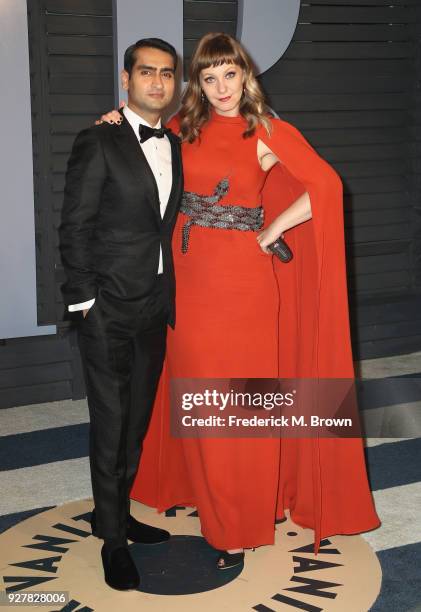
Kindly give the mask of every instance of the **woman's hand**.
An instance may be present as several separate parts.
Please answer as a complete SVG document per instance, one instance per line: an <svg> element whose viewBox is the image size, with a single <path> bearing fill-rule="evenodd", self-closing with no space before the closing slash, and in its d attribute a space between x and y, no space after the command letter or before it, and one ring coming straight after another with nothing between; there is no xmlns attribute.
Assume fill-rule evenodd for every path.
<svg viewBox="0 0 421 612"><path fill-rule="evenodd" d="M267 254L271 255L272 253L267 247L280 237L284 238L283 237L283 233L280 232L279 228L277 228L276 224L272 223L264 230L258 234L257 239L259 245L263 252Z"/></svg>
<svg viewBox="0 0 421 612"><path fill-rule="evenodd" d="M107 122L111 124L121 124L122 120L121 114L117 110L113 110L103 115L102 115L100 119L95 121L95 125L98 125L104 122ZM121 101L120 104L119 108L122 109L127 104L123 101Z"/></svg>
<svg viewBox="0 0 421 612"><path fill-rule="evenodd" d="M284 238L284 232L298 225L307 221L312 218L310 197L308 192L305 192L300 196L285 210L276 218L272 222L267 228L258 234L257 240L263 252L267 254L271 254L267 247L280 237Z"/></svg>

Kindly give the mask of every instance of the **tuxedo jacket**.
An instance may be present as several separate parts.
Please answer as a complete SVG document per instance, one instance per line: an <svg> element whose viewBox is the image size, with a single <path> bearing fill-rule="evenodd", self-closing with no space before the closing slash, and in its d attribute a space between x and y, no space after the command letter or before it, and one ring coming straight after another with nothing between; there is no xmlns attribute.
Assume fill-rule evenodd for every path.
<svg viewBox="0 0 421 612"><path fill-rule="evenodd" d="M169 313L168 323L174 327L175 315L175 282L171 243L172 234L183 190L183 180L179 138L172 133L168 134L172 155L172 187L165 213L161 219L158 188L153 174L131 125L124 116L120 126L106 123L84 130L76 137L67 168L61 226L59 232L62 258L67 280L62 289L66 305L80 303L96 297L95 305L109 320L116 319L131 321L138 315L140 305L153 289L156 280L161 244L163 257L163 280Z"/></svg>

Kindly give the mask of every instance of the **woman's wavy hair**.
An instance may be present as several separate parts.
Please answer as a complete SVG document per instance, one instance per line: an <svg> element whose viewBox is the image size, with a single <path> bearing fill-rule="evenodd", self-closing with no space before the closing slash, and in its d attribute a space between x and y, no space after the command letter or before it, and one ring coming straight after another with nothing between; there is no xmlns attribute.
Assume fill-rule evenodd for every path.
<svg viewBox="0 0 421 612"><path fill-rule="evenodd" d="M182 105L179 113L180 119L180 129L182 140L192 143L199 137L202 125L210 119L211 106L203 93L200 82L200 74L203 69L228 64L234 64L242 68L244 72L244 91L240 103L240 114L247 120L247 127L242 136L246 138L253 136L258 125L263 125L270 135L271 127L263 92L254 75L252 60L240 43L230 35L223 33L209 33L201 38L191 60L189 72L189 80L186 88L182 96Z"/></svg>

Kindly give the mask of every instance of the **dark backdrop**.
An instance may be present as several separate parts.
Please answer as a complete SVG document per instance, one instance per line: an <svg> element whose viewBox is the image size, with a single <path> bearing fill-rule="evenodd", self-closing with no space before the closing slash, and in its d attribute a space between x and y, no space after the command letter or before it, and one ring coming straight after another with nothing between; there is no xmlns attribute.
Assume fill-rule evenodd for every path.
<svg viewBox="0 0 421 612"><path fill-rule="evenodd" d="M297 30L285 55L260 80L276 113L299 128L318 151L335 167L344 181L346 235L354 353L356 358L376 357L421 350L420 203L421 174L420 121L420 8L415 0L363 0L307 0L302 3ZM58 323L58 335L0 341L0 407L83 396L84 392L74 333L69 322L63 321L64 308L59 287L63 279L57 241L66 163L76 132L92 123L97 116L114 105L113 84L113 29L112 0L28 0L33 125L38 317L39 324ZM184 1L184 51L187 62L197 39L208 31L221 30L236 34L237 1Z"/></svg>

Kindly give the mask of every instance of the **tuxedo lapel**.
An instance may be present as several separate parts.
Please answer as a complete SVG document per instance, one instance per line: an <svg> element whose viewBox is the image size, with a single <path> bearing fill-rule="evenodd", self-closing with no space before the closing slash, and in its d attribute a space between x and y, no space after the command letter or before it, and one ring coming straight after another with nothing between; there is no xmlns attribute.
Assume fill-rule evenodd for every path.
<svg viewBox="0 0 421 612"><path fill-rule="evenodd" d="M169 132L168 136L171 145L172 173L172 187L163 220L167 223L169 222L177 211L177 206L175 205L179 202L180 196L180 190L182 183L183 177L181 161L180 141L179 141L178 137Z"/></svg>
<svg viewBox="0 0 421 612"><path fill-rule="evenodd" d="M112 133L116 144L121 152L127 165L130 169L134 177L140 184L143 190L147 189L154 194L153 198L145 198L150 202L159 218L161 219L160 213L159 194L155 178L145 155L133 130L126 118L123 116L123 121L120 126L116 126Z"/></svg>

